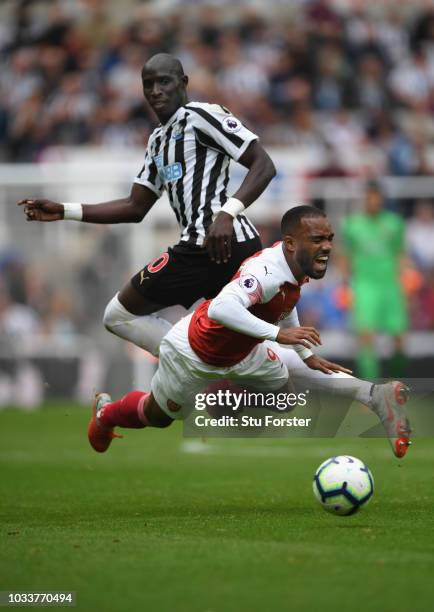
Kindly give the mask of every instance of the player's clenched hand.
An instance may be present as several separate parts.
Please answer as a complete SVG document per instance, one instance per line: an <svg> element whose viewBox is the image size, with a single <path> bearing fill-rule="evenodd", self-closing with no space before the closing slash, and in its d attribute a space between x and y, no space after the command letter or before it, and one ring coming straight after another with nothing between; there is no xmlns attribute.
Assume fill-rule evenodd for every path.
<svg viewBox="0 0 434 612"><path fill-rule="evenodd" d="M62 220L64 217L64 205L45 199L24 199L17 202L18 206L24 206L24 211L27 221L39 221L48 222Z"/></svg>
<svg viewBox="0 0 434 612"><path fill-rule="evenodd" d="M321 371L327 374L342 372L349 374L352 374L353 371L315 355L311 355L311 356L304 360L304 362L310 369L317 370Z"/></svg>
<svg viewBox="0 0 434 612"><path fill-rule="evenodd" d="M296 327L294 328L288 328L280 330L276 338L276 342L283 344L301 344L308 348L309 348L313 345L317 346L321 344L321 339L318 331L313 327Z"/></svg>
<svg viewBox="0 0 434 612"><path fill-rule="evenodd" d="M210 258L218 264L227 262L231 256L231 244L233 233L233 217L227 213L221 211L216 217L214 221L209 228L204 245L208 252Z"/></svg>

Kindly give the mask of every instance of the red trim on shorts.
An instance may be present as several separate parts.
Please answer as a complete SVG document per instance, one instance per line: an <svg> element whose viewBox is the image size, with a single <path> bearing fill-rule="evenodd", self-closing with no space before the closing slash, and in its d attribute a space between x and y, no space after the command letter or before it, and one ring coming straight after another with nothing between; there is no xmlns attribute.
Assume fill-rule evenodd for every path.
<svg viewBox="0 0 434 612"><path fill-rule="evenodd" d="M168 263L169 259L169 253L165 252L154 259L147 267L147 271L150 273L156 273L158 272Z"/></svg>
<svg viewBox="0 0 434 612"><path fill-rule="evenodd" d="M275 361L279 360L279 358L278 356L271 348L267 347L267 352L268 356L271 361Z"/></svg>

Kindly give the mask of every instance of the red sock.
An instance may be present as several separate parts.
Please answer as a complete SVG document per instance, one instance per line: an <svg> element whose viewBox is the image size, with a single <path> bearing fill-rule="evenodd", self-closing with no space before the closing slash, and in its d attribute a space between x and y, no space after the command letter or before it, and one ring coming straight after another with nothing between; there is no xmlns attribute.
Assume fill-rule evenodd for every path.
<svg viewBox="0 0 434 612"><path fill-rule="evenodd" d="M129 393L119 400L108 403L103 407L99 415L99 419L101 423L110 427L119 426L127 428L145 428L149 423L145 413L145 403L150 394L138 391L134 391Z"/></svg>

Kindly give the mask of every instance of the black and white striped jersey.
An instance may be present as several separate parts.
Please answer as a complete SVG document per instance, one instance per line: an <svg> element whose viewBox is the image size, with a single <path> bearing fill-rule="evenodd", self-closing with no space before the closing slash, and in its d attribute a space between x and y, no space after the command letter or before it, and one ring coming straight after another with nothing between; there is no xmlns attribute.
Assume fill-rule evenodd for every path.
<svg viewBox="0 0 434 612"><path fill-rule="evenodd" d="M259 137L244 126L241 121L219 105L196 102L190 102L180 107L167 123L156 128L149 138L144 165L134 181L147 187L160 197L165 189L181 229L181 241L194 245L202 245L209 227L214 218L228 198L229 166L231 159L238 160L245 151L250 143ZM238 242L246 241L258 235L257 230L244 214L240 214L234 220L234 231Z"/></svg>

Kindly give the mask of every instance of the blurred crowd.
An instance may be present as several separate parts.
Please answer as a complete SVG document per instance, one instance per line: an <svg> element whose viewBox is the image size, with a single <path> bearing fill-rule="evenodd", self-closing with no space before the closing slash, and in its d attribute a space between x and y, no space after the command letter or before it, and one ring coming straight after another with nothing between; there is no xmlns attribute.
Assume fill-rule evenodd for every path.
<svg viewBox="0 0 434 612"><path fill-rule="evenodd" d="M3 160L21 161L38 160L49 146L92 144L118 148L144 145L155 121L144 105L140 77L141 66L153 53L165 51L179 56L190 78L189 99L222 102L258 132L266 144L311 148L332 157L332 166L355 169L368 157L373 159L377 173L403 176L431 174L434 166L431 153L434 137L434 9L427 3L390 3L352 2L349 9L329 0L301 0L289 3L263 3L262 10L252 3L218 4L175 2L163 12L159 2L127 2L121 19L105 0L19 0L4 3L0 31L0 147Z"/></svg>

